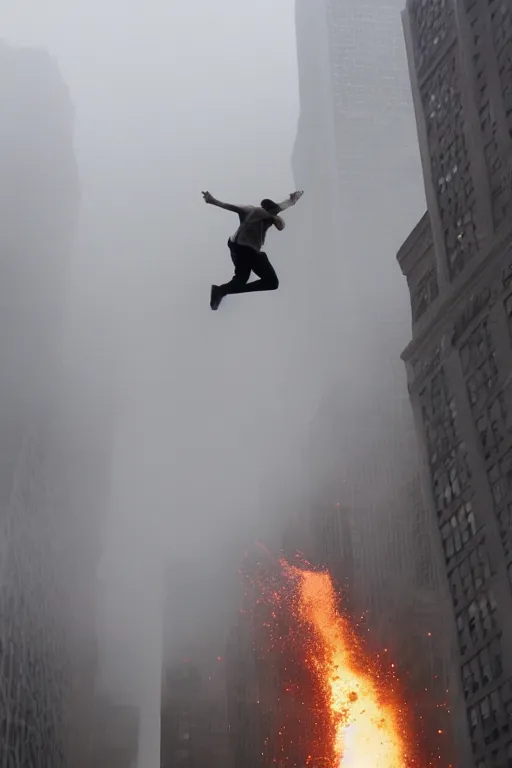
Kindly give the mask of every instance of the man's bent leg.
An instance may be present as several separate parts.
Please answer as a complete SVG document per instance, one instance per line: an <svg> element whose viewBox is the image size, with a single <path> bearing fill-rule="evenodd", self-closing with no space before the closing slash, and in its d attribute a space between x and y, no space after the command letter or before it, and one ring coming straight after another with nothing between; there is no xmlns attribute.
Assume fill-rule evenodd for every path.
<svg viewBox="0 0 512 768"><path fill-rule="evenodd" d="M239 293L277 290L279 286L279 281L276 273L266 254L262 252L256 254L252 260L252 270L260 279L251 283L247 283L237 291Z"/></svg>
<svg viewBox="0 0 512 768"><path fill-rule="evenodd" d="M223 296L244 292L251 273L251 267L245 264L242 266L237 266L235 269L235 273L232 279L227 283L218 287Z"/></svg>

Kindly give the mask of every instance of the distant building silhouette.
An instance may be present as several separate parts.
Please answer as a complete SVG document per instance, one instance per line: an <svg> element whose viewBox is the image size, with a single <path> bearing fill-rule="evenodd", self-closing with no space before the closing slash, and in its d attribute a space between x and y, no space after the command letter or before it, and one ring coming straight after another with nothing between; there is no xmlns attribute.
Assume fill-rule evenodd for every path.
<svg viewBox="0 0 512 768"><path fill-rule="evenodd" d="M97 664L95 621L96 569L100 555L100 529L109 492L113 416L111 398L86 367L76 366L72 351L65 343L65 319L68 278L80 200L77 169L73 148L74 110L66 87L53 59L42 51L11 48L0 42L0 178L0 466L0 764L10 766L88 767L94 716L94 681Z"/></svg>
<svg viewBox="0 0 512 768"><path fill-rule="evenodd" d="M196 561L176 561L167 573L166 594L163 628L163 648L161 690L161 768L230 768L231 758L229 733L225 650L228 631L225 610L224 593L219 597L219 590L236 591L238 586L223 581L214 565L212 573L206 568L198 567Z"/></svg>
<svg viewBox="0 0 512 768"><path fill-rule="evenodd" d="M139 730L139 708L112 703L108 698L98 697L95 702L95 716L94 727L91 737L92 747L88 765L97 768L135 768L138 752Z"/></svg>
<svg viewBox="0 0 512 768"><path fill-rule="evenodd" d="M311 424L306 463L310 493L304 513L320 531L325 526L327 509L331 512L330 567L350 580L345 599L354 615L363 616L376 649L388 646L398 656L411 644L416 649L410 689L423 692L428 678L428 707L446 698L443 683L451 664L450 648L440 633L431 638L409 635L404 617L421 598L422 606L438 604L437 623L449 616L449 595L442 577L442 560L436 556L435 528L426 507L420 469L421 462L407 390L407 381L397 356L407 337L409 311L391 255L422 210L421 169L400 14L404 1L350 0L295 0L299 73L300 117L292 164L297 186L306 189L296 248L305 274L302 300L306 308L322 306L322 312L309 312L305 337L311 340L311 368L319 362L319 380L329 382L328 390L319 394L318 409ZM344 540L350 539L350 556L339 546L337 567L334 552L341 518L345 527ZM423 738L435 750L438 726L429 720ZM432 674L427 649L438 659L444 674ZM450 747L443 752L449 762ZM335 523L336 504L340 520Z"/></svg>
<svg viewBox="0 0 512 768"><path fill-rule="evenodd" d="M408 0L404 19L428 210L399 251L398 259L410 290L413 339L404 352L411 398L422 443L432 518L437 524L454 616L449 630L458 653L458 673L451 682L453 712L457 727L460 767L499 768L512 762L512 470L512 393L511 309L512 305L512 116L512 74L510 54L512 43L512 8L509 2L455 2L451 0Z"/></svg>
<svg viewBox="0 0 512 768"><path fill-rule="evenodd" d="M216 669L200 668L190 660L177 661L164 667L162 683L161 730L161 768L228 768L230 763L229 739L226 700L226 688L223 659L219 659Z"/></svg>

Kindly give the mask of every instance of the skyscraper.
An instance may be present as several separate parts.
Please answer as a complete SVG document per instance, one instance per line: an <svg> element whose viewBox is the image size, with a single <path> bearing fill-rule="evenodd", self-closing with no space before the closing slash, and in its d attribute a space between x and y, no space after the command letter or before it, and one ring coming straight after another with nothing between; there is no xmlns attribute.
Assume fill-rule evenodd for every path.
<svg viewBox="0 0 512 768"><path fill-rule="evenodd" d="M404 353L412 402L424 451L424 464L429 483L431 513L438 526L452 602L461 683L454 682L454 700L460 738L459 765L492 768L509 765L512 759L512 498L511 347L512 204L511 167L512 149L512 74L510 54L512 43L512 5L507 1L408 0L404 21L428 209L397 255L410 290L414 337Z"/></svg>
<svg viewBox="0 0 512 768"><path fill-rule="evenodd" d="M346 316L370 323L374 321L373 304L379 313L384 305L389 313L392 309L389 292L398 284L384 257L385 250L400 242L402 232L411 226L422 205L422 190L418 182L419 164L400 17L401 1L354 0L296 0L296 20L300 102L300 117L293 157L293 167L297 185L309 191L304 200L304 221L301 233L313 275L319 273L323 291L334 290L338 316L347 302ZM336 278L334 285L325 284L329 277ZM397 319L397 314L388 314L388 321Z"/></svg>
<svg viewBox="0 0 512 768"><path fill-rule="evenodd" d="M95 632L95 572L100 553L100 527L109 490L113 406L105 389L94 377L85 383L85 354L80 367L64 343L66 296L80 196L73 146L74 111L70 96L54 61L44 52L25 49L16 50L0 43L0 100L3 106L0 127L0 312L2 317L0 401L0 757L4 765L87 765L92 725L96 655Z"/></svg>
<svg viewBox="0 0 512 768"><path fill-rule="evenodd" d="M95 705L95 725L92 735L91 751L88 762L83 765L101 768L134 768L137 757L139 730L139 708L111 703L107 698L98 696Z"/></svg>
<svg viewBox="0 0 512 768"><path fill-rule="evenodd" d="M298 252L304 254L304 304L317 310L309 316L307 332L313 337L312 367L323 353L331 358L322 382L329 381L327 390L319 394L320 404L311 425L308 458L311 496L319 506L341 505L352 542L350 595L353 609L366 615L376 644L394 649L398 658L408 641L405 614L414 622L414 604L438 605L437 624L449 607L446 587L439 592L438 564L432 556L431 535L436 532L427 514L420 477L420 462L404 372L395 354L406 341L410 312L391 256L424 207L413 105L407 74L407 61L400 16L403 0L321 0L296 0L296 12L301 110L293 163L297 184L311 193L304 196ZM423 691L425 678L431 681L431 699L438 702L445 693L432 678L424 645L428 645L446 669L451 662L442 637L430 639L425 629L423 638L409 642L416 647L415 685Z"/></svg>
<svg viewBox="0 0 512 768"><path fill-rule="evenodd" d="M308 321L302 337L311 346L307 364L316 371L323 390L316 393L324 423L337 418L339 427L335 438L330 440L330 454L321 456L347 478L344 489L350 498L357 472L368 475L365 468L379 457L380 479L388 485L370 488L366 477L359 483L373 493L396 496L396 477L402 482L405 461L415 473L412 425L405 378L393 352L407 340L408 310L390 257L424 206L412 102L407 82L407 65L400 19L401 0L383 3L376 0L332 2L328 0L296 0L296 19L300 101L300 116L292 163L297 185L307 190L297 231L296 249L303 281L302 289L296 287ZM385 453L375 443L386 444ZM350 499L339 498L344 506ZM397 413L401 425L396 428Z"/></svg>
<svg viewBox="0 0 512 768"><path fill-rule="evenodd" d="M161 765L165 768L200 768L204 765L214 768L229 768L230 762L225 651L228 619L232 612L226 604L222 592L230 592L230 586L222 578L222 563L205 564L205 568L198 568L194 562L175 560L167 572L163 629L163 643L161 698Z"/></svg>

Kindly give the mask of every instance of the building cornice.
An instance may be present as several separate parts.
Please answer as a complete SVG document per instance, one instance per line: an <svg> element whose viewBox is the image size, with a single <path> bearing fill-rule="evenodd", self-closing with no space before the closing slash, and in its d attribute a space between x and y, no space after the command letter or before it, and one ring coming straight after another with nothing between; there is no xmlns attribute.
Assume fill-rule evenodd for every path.
<svg viewBox="0 0 512 768"><path fill-rule="evenodd" d="M432 337L440 336L448 315L452 314L454 310L461 307L464 302L479 283L482 275L486 270L499 260L512 244L512 223L508 223L502 232L498 233L495 241L486 256L482 258L474 269L458 287L447 294L446 298L440 302L439 307L435 315L419 334L410 342L402 353L401 358L406 364L425 346L431 341Z"/></svg>

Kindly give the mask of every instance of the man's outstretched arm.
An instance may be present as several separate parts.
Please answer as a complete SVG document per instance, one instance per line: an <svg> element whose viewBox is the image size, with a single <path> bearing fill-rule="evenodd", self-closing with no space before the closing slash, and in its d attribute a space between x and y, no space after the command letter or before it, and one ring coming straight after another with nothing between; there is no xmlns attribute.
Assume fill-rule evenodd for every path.
<svg viewBox="0 0 512 768"><path fill-rule="evenodd" d="M227 203L222 202L214 198L208 191L202 192L203 198L207 204L213 205L232 212L239 214L242 210L242 206L239 206Z"/></svg>
<svg viewBox="0 0 512 768"><path fill-rule="evenodd" d="M283 202L278 204L279 211L283 211L295 205L299 199L303 196L304 192L302 191L298 191L291 193L289 197Z"/></svg>

